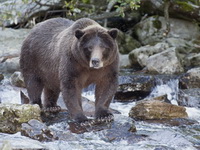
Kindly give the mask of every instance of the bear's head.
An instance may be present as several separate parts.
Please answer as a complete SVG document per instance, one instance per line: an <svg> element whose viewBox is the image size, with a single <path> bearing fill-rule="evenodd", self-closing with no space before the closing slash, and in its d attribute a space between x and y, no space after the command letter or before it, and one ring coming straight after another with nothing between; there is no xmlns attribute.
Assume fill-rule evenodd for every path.
<svg viewBox="0 0 200 150"><path fill-rule="evenodd" d="M118 54L118 47L117 45L116 38L119 30L115 29L108 30L100 26L95 26L93 27L89 27L82 30L78 29L75 32L75 36L77 39L77 48L79 52L81 55L82 59L87 66L91 68L98 69L106 66L110 64L114 61Z"/></svg>

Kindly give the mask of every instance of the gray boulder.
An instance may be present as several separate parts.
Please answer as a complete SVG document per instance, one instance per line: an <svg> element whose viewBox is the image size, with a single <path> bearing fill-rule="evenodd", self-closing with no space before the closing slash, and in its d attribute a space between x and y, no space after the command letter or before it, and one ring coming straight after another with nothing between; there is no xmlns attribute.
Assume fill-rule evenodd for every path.
<svg viewBox="0 0 200 150"><path fill-rule="evenodd" d="M140 22L136 25L134 29L136 34L137 35L140 42L145 45L150 44L154 44L162 41L166 38L164 34L166 30L166 20L164 17L154 16L152 17L150 17ZM199 33L198 35L200 29L197 23L194 23L192 22L179 19L176 19L170 18L170 31L167 36L169 38L180 38L185 40L189 40L189 41L197 39L200 37Z"/></svg>
<svg viewBox="0 0 200 150"><path fill-rule="evenodd" d="M154 46L147 45L139 48L135 49L129 53L129 57L131 65L135 65L138 64L142 67L145 67L147 64L147 62L150 56L154 55L163 51L167 49L168 47L169 49L169 45L166 43L159 43Z"/></svg>
<svg viewBox="0 0 200 150"><path fill-rule="evenodd" d="M151 73L166 74L175 74L183 72L184 70L180 62L178 56L177 58L176 49L175 47L172 47L160 53L154 55L148 58L146 67L147 71Z"/></svg>

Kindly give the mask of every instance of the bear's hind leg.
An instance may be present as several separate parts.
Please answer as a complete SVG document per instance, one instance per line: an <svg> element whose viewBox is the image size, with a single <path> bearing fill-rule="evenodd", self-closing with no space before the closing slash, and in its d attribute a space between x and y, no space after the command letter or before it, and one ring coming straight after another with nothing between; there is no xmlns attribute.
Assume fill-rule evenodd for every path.
<svg viewBox="0 0 200 150"><path fill-rule="evenodd" d="M43 84L41 80L34 75L29 73L25 74L24 75L24 79L26 86L29 98L30 98L30 103L33 104L38 104L42 109L41 96L43 88Z"/></svg>
<svg viewBox="0 0 200 150"><path fill-rule="evenodd" d="M59 95L60 92L57 90L52 90L48 88L45 87L44 90L44 111L49 112L59 112L61 109L61 107L57 105L57 102Z"/></svg>

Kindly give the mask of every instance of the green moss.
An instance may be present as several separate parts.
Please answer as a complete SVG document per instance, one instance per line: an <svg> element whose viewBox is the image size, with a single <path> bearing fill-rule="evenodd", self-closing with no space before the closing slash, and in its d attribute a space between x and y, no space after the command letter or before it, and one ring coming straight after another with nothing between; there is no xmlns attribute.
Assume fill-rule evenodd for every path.
<svg viewBox="0 0 200 150"><path fill-rule="evenodd" d="M183 9L185 11L193 11L194 9L195 8L191 6L193 5L191 5L187 2L179 1L174 2L177 4L182 8L180 9Z"/></svg>
<svg viewBox="0 0 200 150"><path fill-rule="evenodd" d="M158 28L158 30L162 28L162 24L160 20L156 19L154 20L153 21L153 25L157 30Z"/></svg>

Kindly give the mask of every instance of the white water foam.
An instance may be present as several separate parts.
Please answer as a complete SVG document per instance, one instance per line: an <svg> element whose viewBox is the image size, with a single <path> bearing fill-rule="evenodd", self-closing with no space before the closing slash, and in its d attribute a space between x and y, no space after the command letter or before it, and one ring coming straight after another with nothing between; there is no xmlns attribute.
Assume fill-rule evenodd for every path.
<svg viewBox="0 0 200 150"><path fill-rule="evenodd" d="M176 80L171 80L164 84L162 80L157 81L160 83L152 90L152 91L149 97L155 97L165 95L167 95L167 98L172 104L177 105L178 105L177 101L178 97L178 90L179 92L178 83L180 81Z"/></svg>

